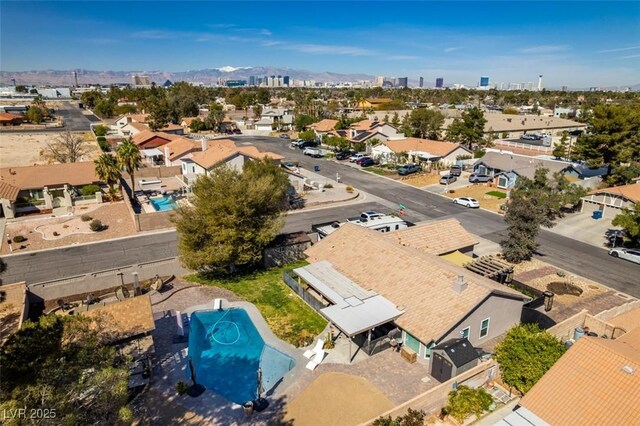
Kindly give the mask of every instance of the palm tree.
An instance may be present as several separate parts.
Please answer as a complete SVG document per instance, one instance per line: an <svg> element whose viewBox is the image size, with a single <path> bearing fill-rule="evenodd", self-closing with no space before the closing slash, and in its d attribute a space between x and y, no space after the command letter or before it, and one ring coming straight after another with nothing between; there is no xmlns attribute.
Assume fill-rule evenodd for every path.
<svg viewBox="0 0 640 426"><path fill-rule="evenodd" d="M123 142L117 149L117 157L120 167L124 168L130 176L131 180L131 197L135 192L134 172L141 166L142 160L140 152L138 148L131 139L130 139Z"/></svg>
<svg viewBox="0 0 640 426"><path fill-rule="evenodd" d="M109 185L109 194L112 200L113 200L116 191L114 187L120 182L121 174L120 166L116 157L106 153L99 156L100 157L94 161L96 174L98 175L101 180Z"/></svg>

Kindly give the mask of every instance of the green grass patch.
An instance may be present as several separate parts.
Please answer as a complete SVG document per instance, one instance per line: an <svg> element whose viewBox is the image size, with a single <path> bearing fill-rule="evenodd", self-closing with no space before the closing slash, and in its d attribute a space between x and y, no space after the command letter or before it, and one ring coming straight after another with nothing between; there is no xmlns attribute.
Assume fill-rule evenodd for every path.
<svg viewBox="0 0 640 426"><path fill-rule="evenodd" d="M260 271L232 278L216 278L210 279L198 274L193 274L186 277L187 280L201 284L215 286L229 290L241 298L255 305L263 316L274 334L283 340L299 347L309 344L315 336L322 332L326 325L326 321L316 312L297 296L282 280L283 271L307 265L307 262L297 262L283 267Z"/></svg>
<svg viewBox="0 0 640 426"><path fill-rule="evenodd" d="M497 191L490 191L485 194L488 195L496 197L500 199L502 199L506 198L507 194L505 192Z"/></svg>

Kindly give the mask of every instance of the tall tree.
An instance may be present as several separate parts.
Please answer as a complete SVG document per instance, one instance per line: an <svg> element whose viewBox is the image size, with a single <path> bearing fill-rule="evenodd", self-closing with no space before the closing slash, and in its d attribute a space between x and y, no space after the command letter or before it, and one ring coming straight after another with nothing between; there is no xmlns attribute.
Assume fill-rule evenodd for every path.
<svg viewBox="0 0 640 426"><path fill-rule="evenodd" d="M147 103L148 117L148 125L154 132L166 126L171 120L172 111L165 96L158 96L150 99Z"/></svg>
<svg viewBox="0 0 640 426"><path fill-rule="evenodd" d="M208 175L199 177L193 185L192 207L180 207L175 222L179 237L179 249L181 260L186 267L200 271L222 271L234 274L238 266L256 263L260 260L263 248L273 240L283 226L284 222L282 214L286 207L286 196L289 186L288 178L281 169L268 159L246 163L243 173L227 166L216 168Z"/></svg>
<svg viewBox="0 0 640 426"><path fill-rule="evenodd" d="M80 161L84 155L88 152L88 143L81 135L73 134L68 130L65 133L59 136L52 142L48 143L41 153L41 156L49 162L70 163L74 163Z"/></svg>
<svg viewBox="0 0 640 426"><path fill-rule="evenodd" d="M450 140L466 144L469 149L473 149L474 145L482 147L488 143L484 138L484 127L487 121L482 110L476 107L474 107L467 110L462 113L461 119L455 119L449 127L447 137Z"/></svg>
<svg viewBox="0 0 640 426"><path fill-rule="evenodd" d="M554 149L552 153L555 158L557 159L561 159L566 158L567 154L567 152L568 146L567 148L568 135L566 131L564 131L560 140L557 144L556 142Z"/></svg>
<svg viewBox="0 0 640 426"><path fill-rule="evenodd" d="M314 123L316 121L314 117L302 114L295 116L294 122L294 126L296 131L300 132L304 131L307 126Z"/></svg>
<svg viewBox="0 0 640 426"><path fill-rule="evenodd" d="M131 186L131 195L135 194L135 181L134 177L135 171L139 169L142 163L142 158L139 149L131 139L127 139L118 146L116 153L119 166L125 169L130 176Z"/></svg>
<svg viewBox="0 0 640 426"><path fill-rule="evenodd" d="M444 122L444 115L439 111L428 109L420 108L412 111L410 117L410 124L414 135L424 138L434 139L436 140L440 138L441 129Z"/></svg>
<svg viewBox="0 0 640 426"><path fill-rule="evenodd" d="M640 203L635 203L634 207L632 208L625 209L613 219L612 224L614 226L620 226L625 232L630 241L630 242L633 247L640 245Z"/></svg>
<svg viewBox="0 0 640 426"><path fill-rule="evenodd" d="M640 108L617 105L596 105L593 109L593 113L588 119L590 128L588 132L579 136L576 142L573 154L577 159L583 160L594 166L599 166L605 164L615 167L623 163L640 159Z"/></svg>
<svg viewBox="0 0 640 426"><path fill-rule="evenodd" d="M535 384L553 365L566 351L564 344L547 332L541 329L535 324L519 324L510 329L503 341L498 344L495 349L496 359L500 366L503 378L506 383L524 393L528 392Z"/></svg>
<svg viewBox="0 0 640 426"><path fill-rule="evenodd" d="M221 125L225 118L226 114L223 109L222 105L218 104L216 101L210 104L209 110L209 114L207 119L211 128L212 128L216 131L219 131Z"/></svg>
<svg viewBox="0 0 640 426"><path fill-rule="evenodd" d="M99 158L94 161L96 173L102 181L109 185L109 194L112 200L115 198L116 191L115 186L119 184L121 176L121 170L116 157L109 154L102 154Z"/></svg>
<svg viewBox="0 0 640 426"><path fill-rule="evenodd" d="M505 219L508 226L508 237L502 244L502 253L508 261L516 263L530 259L537 249L536 237L541 226L550 227L554 226L554 220L562 214L562 209L565 205L577 203L581 197L587 193L585 189L574 184L570 184L567 179L559 174L554 175L553 180L548 179L548 169L540 168L535 171L534 180L519 176L515 188L511 192Z"/></svg>

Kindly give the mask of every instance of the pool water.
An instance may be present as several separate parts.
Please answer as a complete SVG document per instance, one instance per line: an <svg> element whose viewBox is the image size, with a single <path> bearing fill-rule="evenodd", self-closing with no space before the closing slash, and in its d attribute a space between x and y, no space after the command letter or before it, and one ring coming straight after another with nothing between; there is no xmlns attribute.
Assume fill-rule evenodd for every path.
<svg viewBox="0 0 640 426"><path fill-rule="evenodd" d="M175 201L172 196L166 195L159 198L150 198L150 202L156 211L164 211L176 209L178 207Z"/></svg>
<svg viewBox="0 0 640 426"><path fill-rule="evenodd" d="M292 358L266 344L245 310L240 307L217 311L197 311L191 315L189 335L189 355L192 359L196 374L196 382L238 404L257 399L257 369L262 368L263 386L265 391L275 386L294 365ZM190 371L187 367L187 377L190 377Z"/></svg>

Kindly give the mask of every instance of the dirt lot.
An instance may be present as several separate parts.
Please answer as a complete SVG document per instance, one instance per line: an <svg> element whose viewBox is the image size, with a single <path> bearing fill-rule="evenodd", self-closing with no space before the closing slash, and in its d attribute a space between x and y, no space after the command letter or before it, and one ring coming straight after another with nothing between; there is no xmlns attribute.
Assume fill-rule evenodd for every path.
<svg viewBox="0 0 640 426"><path fill-rule="evenodd" d="M54 132L48 133L24 133L18 134L14 133L8 134L0 134L0 168L11 167L28 166L36 164L43 164L47 163L40 157L40 151L46 147L47 143L54 141L61 134ZM96 142L86 133L84 136L88 143L89 152L81 161L92 161L98 157L101 152Z"/></svg>
<svg viewBox="0 0 640 426"><path fill-rule="evenodd" d="M74 217L69 216L52 218L48 217L36 218L6 224L5 233L13 237L20 235L27 238L25 242L13 244L14 252L17 250L21 252L71 245L77 243L83 243L121 237L135 234L133 220L123 201L117 203L97 205L77 206L75 212L76 217L85 213L105 224L108 228L100 232L93 232L88 234L80 233L75 233L65 236L63 231L58 232L62 235L58 238L47 240L43 239L43 227L58 224L63 227L66 222L75 222ZM1 253L9 253L9 248L6 243L2 245ZM52 237L45 232L49 239ZM40 229L39 233L36 228Z"/></svg>
<svg viewBox="0 0 640 426"><path fill-rule="evenodd" d="M405 183L417 187L422 187L439 183L440 178L440 174L437 172L429 174L412 175L405 177L401 177L400 180Z"/></svg>
<svg viewBox="0 0 640 426"><path fill-rule="evenodd" d="M467 187L457 189L452 193L445 194L450 198L465 197L471 197L477 199L479 202L481 207L495 212L501 212L499 206L506 202L506 198L499 198L486 193L492 191L505 192L496 188L489 187L484 184L475 184Z"/></svg>
<svg viewBox="0 0 640 426"><path fill-rule="evenodd" d="M368 420L392 408L394 404L381 392L369 382L362 378L341 373L326 373L320 376L299 395L286 406L285 420L302 425L345 425L358 424Z"/></svg>

